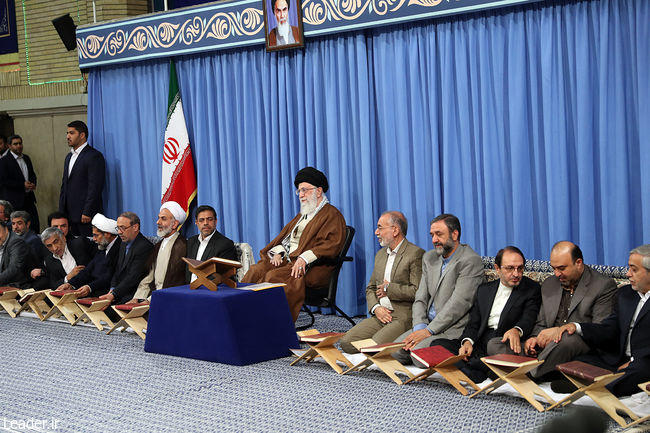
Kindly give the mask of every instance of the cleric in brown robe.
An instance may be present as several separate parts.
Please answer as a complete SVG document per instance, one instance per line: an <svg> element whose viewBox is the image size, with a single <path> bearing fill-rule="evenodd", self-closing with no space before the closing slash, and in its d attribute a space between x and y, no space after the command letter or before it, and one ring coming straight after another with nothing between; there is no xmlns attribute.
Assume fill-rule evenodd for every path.
<svg viewBox="0 0 650 433"><path fill-rule="evenodd" d="M260 251L260 261L251 267L243 279L243 283L280 282L288 284L284 287L293 320L297 318L305 297L305 286L309 287L327 285L333 267L323 265L310 267L306 273L308 265L318 259L337 257L343 245L346 231L346 224L342 215L334 206L330 205L325 193L328 189L328 181L323 173L313 167L305 167L298 172L294 181L301 204L300 213L287 224L276 238Z"/></svg>

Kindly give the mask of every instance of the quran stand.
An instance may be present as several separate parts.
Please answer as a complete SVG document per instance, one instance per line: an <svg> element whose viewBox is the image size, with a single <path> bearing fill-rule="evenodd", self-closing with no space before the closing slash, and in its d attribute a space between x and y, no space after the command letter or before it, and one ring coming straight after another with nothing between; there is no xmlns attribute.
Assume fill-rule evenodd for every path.
<svg viewBox="0 0 650 433"><path fill-rule="evenodd" d="M506 355L502 354L480 358L499 378L469 396L471 398L481 393L487 394L495 390L505 384L509 384L534 407L541 412L545 411L543 405L535 399L535 395L542 397L551 405L555 403L553 399L549 396L533 381L527 375L527 373L545 361L534 358L514 355Z"/></svg>
<svg viewBox="0 0 650 433"><path fill-rule="evenodd" d="M50 291L45 294L53 304L52 308L48 312L41 320L46 320L58 313L55 317L62 315L68 320L71 325L76 323L78 318L83 314L82 312L74 301L77 299L77 293L73 290L64 290L60 291Z"/></svg>
<svg viewBox="0 0 650 433"><path fill-rule="evenodd" d="M396 372L402 372L410 379L414 377L411 372L392 356L393 353L399 350L404 346L404 342L396 343L388 343L384 345L377 345L375 341L371 339L364 339L352 343L359 351L365 354L367 358L361 362L351 367L342 374L346 374L353 371L361 371L374 364L392 380L399 385L405 383L397 376Z"/></svg>
<svg viewBox="0 0 650 433"><path fill-rule="evenodd" d="M97 297L77 299L75 302L81 310L83 312L72 325L74 326L80 320L86 317L93 323L98 330L103 331L104 327L101 322L103 322L110 327L114 326L113 322L108 317L105 313L104 310L110 305L111 301L107 299L101 299Z"/></svg>
<svg viewBox="0 0 650 433"><path fill-rule="evenodd" d="M113 310L120 316L120 320L111 327L107 334L108 335L121 326L123 328L121 332L124 332L128 326L144 341L147 335L142 331L146 331L147 327L147 321L143 318L144 314L148 312L150 307L148 303L135 303L133 304L123 304L112 306Z"/></svg>
<svg viewBox="0 0 650 433"><path fill-rule="evenodd" d="M345 333L329 333L321 334L315 329L305 330L297 333L301 341L305 342L311 347L290 364L292 366L303 360L310 362L319 356L323 358L331 368L339 374L343 373L343 368L337 364L337 360L349 367L353 366L350 362L334 345ZM312 339L320 341L306 341ZM319 336L323 336L321 339Z"/></svg>
<svg viewBox="0 0 650 433"><path fill-rule="evenodd" d="M21 304L21 306L17 313L18 314L23 311L25 311L29 308L33 312L34 312L41 321L44 320L45 315L49 312L50 306L45 302L46 294L51 290L47 289L48 290L34 291L25 294L19 301Z"/></svg>
<svg viewBox="0 0 650 433"><path fill-rule="evenodd" d="M625 428L650 419L650 415L640 418L635 414L605 387L610 383L625 374L623 373L613 373L608 370L585 363L581 361L573 361L557 365L556 369L562 373L569 381L575 385L578 389L566 397L549 407L547 411L557 407L563 407L574 402L585 395L590 398L604 411L622 427ZM621 412L629 417L634 421L628 424L617 412Z"/></svg>
<svg viewBox="0 0 650 433"><path fill-rule="evenodd" d="M427 348L417 349L411 352L414 356L418 355L417 351L432 351L435 347L440 352L445 352L433 365L429 363L427 369L415 376L407 380L405 384L415 381L423 380L435 373L440 374L443 378L463 395L468 395L469 393L465 386L460 383L465 382L476 391L480 389L466 374L456 367L457 363L463 360L464 356L460 355L455 355L440 346L432 346Z"/></svg>
<svg viewBox="0 0 650 433"><path fill-rule="evenodd" d="M20 312L20 308L21 306L17 298L21 291L20 289L13 287L0 287L0 306L11 316L9 317L15 318Z"/></svg>
<svg viewBox="0 0 650 433"><path fill-rule="evenodd" d="M181 258L188 264L189 271L197 277L190 285L190 289L197 289L202 285L212 291L216 291L218 284L224 284L232 288L237 288L236 283L230 278L236 275L237 269L242 267L241 263L234 261L214 257L204 261L200 261L185 257Z"/></svg>

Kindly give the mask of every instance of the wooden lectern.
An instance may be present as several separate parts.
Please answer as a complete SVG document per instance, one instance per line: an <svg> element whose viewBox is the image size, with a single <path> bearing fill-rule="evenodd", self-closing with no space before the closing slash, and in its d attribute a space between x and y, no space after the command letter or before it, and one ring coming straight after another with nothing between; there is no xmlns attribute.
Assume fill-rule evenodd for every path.
<svg viewBox="0 0 650 433"><path fill-rule="evenodd" d="M347 359L334 345L345 333L332 332L322 333L315 329L308 329L310 330L301 331L297 333L301 342L307 343L310 349L299 355L297 359L293 360L290 364L292 366L302 360L306 362L310 362L314 359L320 356L327 362L327 364L339 374L343 372L342 367L336 362L338 361L349 367L353 366ZM298 355L295 351L294 354Z"/></svg>
<svg viewBox="0 0 650 433"><path fill-rule="evenodd" d="M464 356L454 354L442 346L431 346L418 349L412 350L410 354L423 364L426 368L425 370L414 377L406 381L405 384L414 381L422 380L437 372L450 384L455 388L463 395L468 395L468 391L462 383L466 383L476 391L480 389L475 383L460 370L456 366L457 363L462 361Z"/></svg>
<svg viewBox="0 0 650 433"><path fill-rule="evenodd" d="M366 359L351 367L342 374L346 374L355 371L361 371L374 364L392 380L400 386L404 383L401 378L396 375L397 371L405 374L410 379L415 376L391 355L402 348L405 344L404 342L386 343L377 345L375 341L371 339L358 340L352 343L353 346L366 356Z"/></svg>
<svg viewBox="0 0 650 433"><path fill-rule="evenodd" d="M237 288L236 283L230 278L236 275L237 269L242 267L241 263L236 261L214 257L204 261L197 260L184 257L182 258L188 265L189 271L197 277L190 285L190 289L196 289L202 285L212 291L216 291L218 284L225 284L232 288Z"/></svg>

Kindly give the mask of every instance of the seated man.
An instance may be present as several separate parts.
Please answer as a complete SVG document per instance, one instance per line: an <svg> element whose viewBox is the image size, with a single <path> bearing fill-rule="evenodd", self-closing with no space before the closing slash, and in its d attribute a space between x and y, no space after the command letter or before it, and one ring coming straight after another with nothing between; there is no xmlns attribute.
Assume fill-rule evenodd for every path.
<svg viewBox="0 0 650 433"><path fill-rule="evenodd" d="M29 213L25 211L13 211L11 217L12 231L24 240L30 250L31 268L39 267L43 259L43 245L40 236L31 229L31 218Z"/></svg>
<svg viewBox="0 0 650 433"><path fill-rule="evenodd" d="M68 240L75 239L81 239L85 246L87 253L94 256L97 251L96 245L85 236L75 236L68 232L70 227L68 216L62 212L56 211L49 214L47 218L48 223L48 227L54 227L60 229ZM47 250L43 247L45 254L47 254Z"/></svg>
<svg viewBox="0 0 650 433"><path fill-rule="evenodd" d="M23 240L9 229L6 222L0 221L0 286L11 286L21 288L26 288L29 280L27 276L28 271L27 266L29 258L29 249Z"/></svg>
<svg viewBox="0 0 650 433"><path fill-rule="evenodd" d="M216 211L213 207L206 205L201 205L196 210L196 216L195 223L200 233L188 239L187 244L187 257L193 259L204 261L210 258L215 257L237 261L237 252L233 241L223 235L216 229L217 221ZM197 277L186 268L186 282L193 282Z"/></svg>
<svg viewBox="0 0 650 433"><path fill-rule="evenodd" d="M107 293L110 287L110 283L116 266L121 240L117 235L117 222L98 213L93 218L91 222L94 242L97 244L98 251L89 264L78 274L67 282L58 287L57 290L65 290L76 289L79 298L89 296L97 297Z"/></svg>
<svg viewBox="0 0 650 433"><path fill-rule="evenodd" d="M0 222L11 223L10 216L14 211L14 209L10 202L6 200L0 200Z"/></svg>
<svg viewBox="0 0 650 433"><path fill-rule="evenodd" d="M107 294L100 296L101 299L106 299L110 300L112 304L122 304L132 299L138 285L147 273L148 269L147 265L147 260L153 247L152 243L140 232L140 219L134 212L124 212L117 218L117 230L122 242L119 249L117 264L111 282L111 286Z"/></svg>
<svg viewBox="0 0 650 433"><path fill-rule="evenodd" d="M371 316L349 330L340 341L341 347L346 353L357 353L358 351L351 343L355 341L371 338L378 344L395 341L396 338L412 327L412 305L422 272L422 257L424 250L406 240L407 220L401 212L390 211L383 213L379 219L375 233L382 248L376 254L373 272L366 290L367 303Z"/></svg>
<svg viewBox="0 0 650 433"><path fill-rule="evenodd" d="M588 322L578 323L573 322L562 326L555 341L560 342L571 335L579 334L592 350L587 354L578 356L579 360L616 372L624 372L623 376L608 384L607 388L616 396L626 396L639 392L638 384L650 381L650 305L647 301L650 296L650 243L631 250L629 257L629 268L627 276L632 284L619 288L616 305L611 315L599 323Z"/></svg>
<svg viewBox="0 0 650 433"><path fill-rule="evenodd" d="M301 209L299 214L290 221L282 230L279 235L260 251L260 261L249 269L242 282L249 283L272 282L282 282L288 284L284 287L293 319L296 320L304 300L306 286L325 285L329 282L332 266L321 265L311 267L307 273L307 265L319 259L334 258L339 254L345 240L346 230L345 220L339 211L330 204L325 194L328 189L328 181L323 173L312 167L307 167L300 170L295 177L294 184L297 188L296 193L299 197Z"/></svg>
<svg viewBox="0 0 650 433"><path fill-rule="evenodd" d="M532 377L539 380L549 380L560 375L555 370L555 365L573 360L577 356L588 352L589 348L579 335L570 335L557 342L553 341L557 334L559 327L569 322L579 322L600 323L612 312L617 288L614 280L606 277L584 265L582 253L578 246L568 241L560 241L553 246L550 256L550 262L555 274L544 281L541 287L542 302L535 327L530 338L525 343L526 354L535 355L545 362L530 372Z"/></svg>
<svg viewBox="0 0 650 433"><path fill-rule="evenodd" d="M34 269L30 272L30 276L34 279L34 287L39 289L56 288L78 274L91 260L92 256L88 254L85 243L82 239L74 239L67 241L62 231L57 228L52 227L48 227L41 233L41 239L46 248L51 253L44 256L44 267Z"/></svg>
<svg viewBox="0 0 650 433"><path fill-rule="evenodd" d="M148 260L149 272L139 284L133 298L127 303L149 302L153 291L165 288L180 286L186 284L186 266L182 258L186 256L187 248L187 241L177 230L183 224L186 218L186 213L177 202L170 201L162 204L158 215L157 226L157 235L163 239L155 245Z"/></svg>
<svg viewBox="0 0 650 433"><path fill-rule="evenodd" d="M540 284L523 275L525 259L519 248L508 245L497 253L494 266L499 279L479 286L476 298L470 312L470 320L459 339L435 339L431 345L440 345L455 353L465 356L466 363L461 368L475 383L481 383L487 378L488 368L479 358L496 353L512 353L521 354L521 338L526 338L533 329L541 303ZM499 351L490 354L491 344L496 344Z"/></svg>
<svg viewBox="0 0 650 433"><path fill-rule="evenodd" d="M441 214L431 221L430 231L434 248L423 255L422 277L416 293L412 314L413 329L401 335L396 341L405 341L405 347L395 353L394 357L404 364L414 363L417 367L425 367L410 356L410 350L429 346L432 341L439 338L458 339L469 320L469 314L478 286L483 282L484 276L483 265L480 256L467 245L460 243L461 227L458 218L450 214Z"/></svg>

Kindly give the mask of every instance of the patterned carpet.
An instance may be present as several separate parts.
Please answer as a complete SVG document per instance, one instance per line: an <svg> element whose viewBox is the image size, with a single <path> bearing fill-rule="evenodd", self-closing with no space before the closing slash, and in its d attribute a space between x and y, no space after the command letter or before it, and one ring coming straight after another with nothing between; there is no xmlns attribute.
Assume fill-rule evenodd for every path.
<svg viewBox="0 0 650 433"><path fill-rule="evenodd" d="M501 394L468 399L449 386L432 381L398 386L376 370L341 376L334 373L326 364L319 362L289 367L290 357L247 366L239 367L143 352L144 342L132 333L118 333L108 337L94 328L57 322L44 323L28 316L12 319L3 312L0 316L0 340L3 370L0 392L0 431L97 432L317 432L536 432L548 419L562 414L563 410L540 414L523 399ZM321 330L348 330L349 324L339 317L317 315L316 327ZM612 422L610 431L619 431Z"/></svg>

